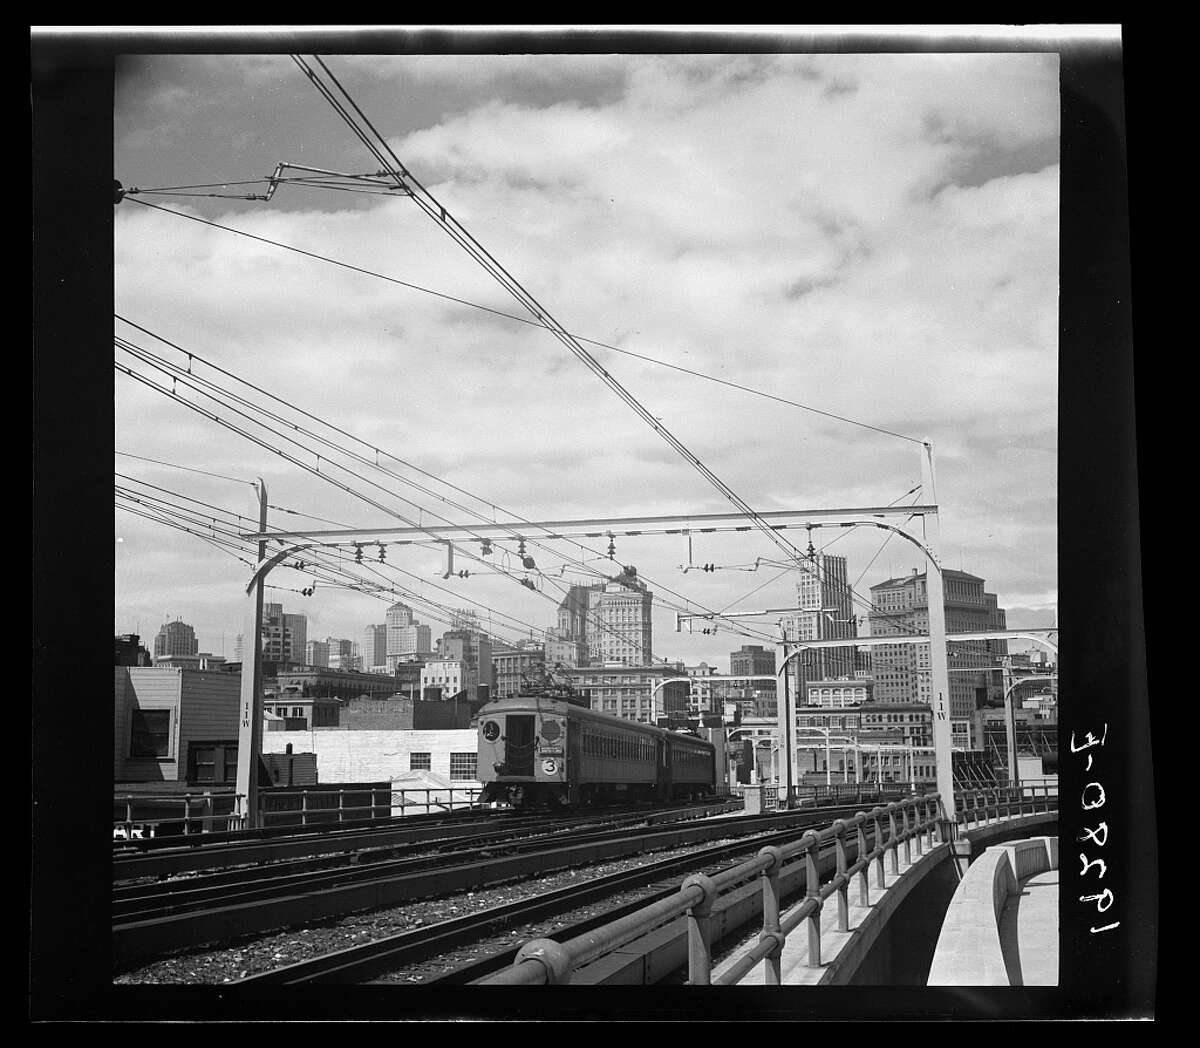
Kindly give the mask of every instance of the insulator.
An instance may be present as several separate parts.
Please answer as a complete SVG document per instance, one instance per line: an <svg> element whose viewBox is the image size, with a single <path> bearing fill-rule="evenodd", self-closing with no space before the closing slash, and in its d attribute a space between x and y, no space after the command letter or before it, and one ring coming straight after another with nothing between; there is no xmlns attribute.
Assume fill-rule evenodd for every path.
<svg viewBox="0 0 1200 1048"><path fill-rule="evenodd" d="M357 545L355 547L355 562L361 564L363 559L363 555L361 546Z"/></svg>
<svg viewBox="0 0 1200 1048"><path fill-rule="evenodd" d="M378 547L379 551L378 559L380 563L385 563L385 548L384 544L380 543Z"/></svg>

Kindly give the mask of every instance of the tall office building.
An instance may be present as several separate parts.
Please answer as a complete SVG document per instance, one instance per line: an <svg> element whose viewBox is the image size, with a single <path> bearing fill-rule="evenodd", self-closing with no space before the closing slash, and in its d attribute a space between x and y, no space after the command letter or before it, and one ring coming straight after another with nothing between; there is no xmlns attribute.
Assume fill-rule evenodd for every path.
<svg viewBox="0 0 1200 1048"><path fill-rule="evenodd" d="M450 662L458 661L462 664L462 687L468 691L472 700L477 694L475 689L486 687L490 690L493 680L492 649L490 637L480 631L468 628L448 630L438 642L438 660Z"/></svg>
<svg viewBox="0 0 1200 1048"><path fill-rule="evenodd" d="M261 647L263 660L269 662L300 665L306 662L307 628L306 616L298 614L285 614L281 604L264 603L261 624ZM244 636L239 633L235 648L235 661L243 661Z"/></svg>
<svg viewBox="0 0 1200 1048"><path fill-rule="evenodd" d="M730 675L750 677L771 675L771 680L751 680L731 682L726 691L727 698L741 707L742 715L762 717L775 716L777 712L776 665L776 652L759 645L744 645L739 650L730 653Z"/></svg>
<svg viewBox="0 0 1200 1048"><path fill-rule="evenodd" d="M305 664L309 666L327 668L329 664L330 649L328 643L314 640L307 643L305 649Z"/></svg>
<svg viewBox="0 0 1200 1048"><path fill-rule="evenodd" d="M198 642L193 627L179 620L164 623L155 638L153 654L155 658L175 656L190 656L198 654Z"/></svg>
<svg viewBox="0 0 1200 1048"><path fill-rule="evenodd" d="M960 723L971 717L980 701L998 692L1000 674L990 672L1007 652L1007 641L948 641L948 653L951 719ZM883 644L873 648L874 702L930 702L932 698L929 644ZM929 626L926 575L914 569L909 576L890 579L871 588L873 609L869 617L872 636L928 635ZM946 633L1005 629L1006 617L995 595L984 591L984 579L960 571L944 570Z"/></svg>
<svg viewBox="0 0 1200 1048"><path fill-rule="evenodd" d="M284 662L302 663L307 643L307 617L302 614L285 613L283 616L286 635L289 639Z"/></svg>
<svg viewBox="0 0 1200 1048"><path fill-rule="evenodd" d="M369 671L374 668L386 666L387 650L387 624L372 624L364 628L360 644L360 651L363 669Z"/></svg>
<svg viewBox="0 0 1200 1048"><path fill-rule="evenodd" d="M630 666L649 665L653 663L652 642L652 595L642 584L630 580L606 583L593 597L588 623L590 659L595 664L619 663Z"/></svg>
<svg viewBox="0 0 1200 1048"><path fill-rule="evenodd" d="M797 610L784 616L781 620L787 641L852 639L858 635L851 588L847 581L847 563L844 557L818 554L801 562L801 577L797 585ZM807 681L853 676L855 667L854 647L827 649L808 649L789 664L789 684L795 696L805 696Z"/></svg>
<svg viewBox="0 0 1200 1048"><path fill-rule="evenodd" d="M430 654L433 646L430 627L417 622L409 606L399 602L390 606L386 614L386 640L385 663L393 672L398 662L420 660L421 656Z"/></svg>

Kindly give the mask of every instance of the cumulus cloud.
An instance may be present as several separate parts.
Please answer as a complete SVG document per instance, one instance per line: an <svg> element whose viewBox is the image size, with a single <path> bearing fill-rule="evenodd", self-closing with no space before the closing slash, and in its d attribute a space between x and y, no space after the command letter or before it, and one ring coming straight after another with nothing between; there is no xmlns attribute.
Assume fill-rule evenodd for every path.
<svg viewBox="0 0 1200 1048"><path fill-rule="evenodd" d="M405 164L574 333L933 442L938 449L944 542L997 592L1037 607L1055 593L1058 193L1056 57L1042 55L562 56L345 59L344 72ZM116 248L118 311L349 431L526 516L553 518L724 509L728 504L546 332L130 204L117 212ZM590 346L593 355L750 504L764 508L889 502L920 479L916 445ZM180 200L192 213L511 313L520 308L409 202L284 189L270 206ZM241 476L262 475L291 507L365 524L382 516L239 437L118 376L118 448ZM254 154L273 99L287 97L285 126L302 105L311 129L304 155L346 158L354 152L319 101L265 60L233 63L229 80L257 91L255 106L225 100L219 121L207 104L202 142L234 142L227 172L281 158ZM156 158L143 133L173 97L174 135L189 134L186 96L224 67L219 57L181 82L159 64L122 85L118 154L145 167ZM761 575L681 576L679 543L650 542L625 554L652 577L725 607ZM553 622L552 602L494 577L478 584L490 603L539 624ZM379 617L356 596L327 596L322 615L344 614L344 635ZM717 657L732 649L670 633L658 653ZM878 533L839 540L856 576L879 547ZM741 539L711 541L733 563L749 563L775 548ZM412 86L424 89L419 114L401 112ZM179 547L179 577L201 576Z"/></svg>

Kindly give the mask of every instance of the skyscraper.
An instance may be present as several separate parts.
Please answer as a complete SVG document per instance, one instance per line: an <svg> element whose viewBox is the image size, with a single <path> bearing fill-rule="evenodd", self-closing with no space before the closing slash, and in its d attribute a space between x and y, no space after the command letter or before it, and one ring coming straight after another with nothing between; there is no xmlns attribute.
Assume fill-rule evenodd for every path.
<svg viewBox="0 0 1200 1048"><path fill-rule="evenodd" d="M193 627L177 619L164 624L155 638L153 654L155 658L184 655L189 656L198 654L198 642Z"/></svg>
<svg viewBox="0 0 1200 1048"><path fill-rule="evenodd" d="M304 664L306 659L306 643L307 621L306 616L298 614L285 614L281 604L264 603L261 624L261 642L263 659L268 662L291 664ZM243 657L244 636L238 634L235 650L235 659L240 662Z"/></svg>
<svg viewBox="0 0 1200 1048"><path fill-rule="evenodd" d="M875 702L930 702L932 697L929 644L877 645L873 650ZM890 579L871 588L873 609L869 616L872 636L924 635L929 633L926 575L914 569L909 576ZM971 717L979 699L995 688L997 674L985 672L996 665L998 657L1007 653L1007 641L948 641L948 651L951 719L961 721ZM984 592L984 579L959 571L946 569L943 574L947 634L1005 628L1005 611L999 608L996 595ZM978 668L981 672L952 672Z"/></svg>
<svg viewBox="0 0 1200 1048"><path fill-rule="evenodd" d="M553 638L557 641L582 643L586 651L583 660L590 664L619 663L632 666L652 664L652 593L638 580L635 568L627 567L618 578L590 586L573 585L558 608L558 627Z"/></svg>
<svg viewBox="0 0 1200 1048"><path fill-rule="evenodd" d="M588 621L590 661L597 664L618 663L630 666L650 665L653 661L652 646L652 595L642 584L627 580L607 583L593 596Z"/></svg>
<svg viewBox="0 0 1200 1048"><path fill-rule="evenodd" d="M368 671L376 667L380 667L386 665L387 649L387 624L373 624L365 627L360 644L360 649L363 669Z"/></svg>
<svg viewBox="0 0 1200 1048"><path fill-rule="evenodd" d="M847 582L847 563L845 557L817 554L801 563L801 577L797 584L797 610L780 619L788 641L851 639L857 636L857 627L852 604L852 591ZM853 676L854 670L854 648L812 649L793 659L789 667L789 677L796 696L804 696L806 681Z"/></svg>

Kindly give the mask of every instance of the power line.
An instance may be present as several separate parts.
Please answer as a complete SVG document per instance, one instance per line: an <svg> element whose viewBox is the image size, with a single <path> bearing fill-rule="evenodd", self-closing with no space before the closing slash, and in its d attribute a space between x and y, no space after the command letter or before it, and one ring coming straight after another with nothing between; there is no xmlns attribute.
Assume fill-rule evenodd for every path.
<svg viewBox="0 0 1200 1048"><path fill-rule="evenodd" d="M237 483L244 483L254 487L254 482L241 478L236 478L190 467L120 451L114 451L115 454L191 472L198 473L219 479L227 480Z"/></svg>
<svg viewBox="0 0 1200 1048"><path fill-rule="evenodd" d="M159 362L162 366L161 370L165 368L172 377L173 381L177 380L192 388L196 388L191 384L198 381L210 389L215 390L226 396L230 397L239 403L254 410L259 411L271 418L279 421L295 431L310 435L319 440L327 447L332 447L346 454L353 459L363 464L374 468L404 483L408 483L421 491L432 495L440 500L465 512L476 516L482 521L487 523L486 519L476 511L472 511L462 505L437 494L422 486L401 476L381 465L378 460L381 454L421 473L421 474L464 494L488 506L494 511L502 509L489 501L462 489L427 472L377 447L372 445L328 422L318 419L313 415L253 384L231 372L192 352L183 348L155 333L117 314L118 318L187 356L188 360L188 368L186 372L181 368L166 361L161 358L122 339L115 339L118 345L145 362L151 363L147 357ZM276 414L272 413L253 403L207 380L191 371L192 360L198 360L217 371L245 385L259 393L307 417L319 422L328 428L368 447L375 452L376 461L372 462L341 446L300 427ZM682 610L670 604L666 605L674 610L681 610L690 611L696 603L663 585L650 580L653 585L677 597L685 602L685 606ZM276 431L255 420L257 425L261 425L276 436L281 436L312 454L316 454L293 438L285 434L280 434ZM567 563L574 564L586 571L596 575L602 575L594 569L589 568L585 563L572 558L564 558ZM536 539L530 539L534 544L546 550L552 555L562 558L562 554ZM595 554L599 557L603 556L598 551L579 543L572 543L582 550ZM191 404L187 401L179 401L211 417L215 417ZM327 457L324 460L341 469L347 469ZM449 522L448 518L430 511L432 515L444 521ZM404 499L417 509L425 509L418 504L408 499ZM351 470L345 470L352 475L364 479L361 475ZM202 390L196 390L211 399L217 399ZM479 558L466 554L479 563L486 563ZM515 531L510 530L514 538L518 537ZM388 490L379 485L374 485L384 491ZM711 609L706 609L701 605L701 610L708 611ZM247 418L244 412L237 412ZM317 471L320 476L327 476ZM270 448L278 453L278 449ZM512 514L520 519L520 515ZM311 468L305 467L312 473ZM242 432L235 427L235 431ZM156 366L152 362L150 366Z"/></svg>
<svg viewBox="0 0 1200 1048"><path fill-rule="evenodd" d="M453 303L529 326L551 331L551 327L539 320L518 315L323 255L205 218L191 215L135 198L132 202L269 245ZM578 341L684 374L838 421L914 443L924 443L920 439L796 401L759 389L581 335L573 335Z"/></svg>

